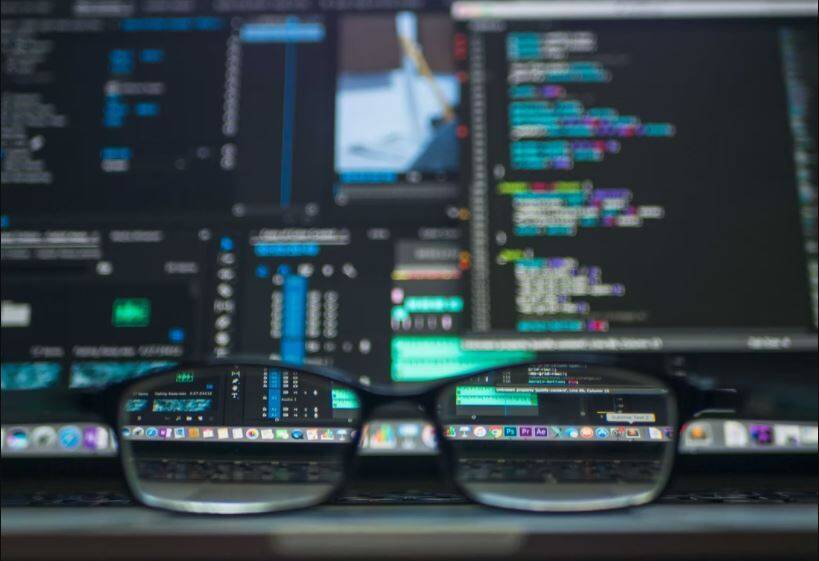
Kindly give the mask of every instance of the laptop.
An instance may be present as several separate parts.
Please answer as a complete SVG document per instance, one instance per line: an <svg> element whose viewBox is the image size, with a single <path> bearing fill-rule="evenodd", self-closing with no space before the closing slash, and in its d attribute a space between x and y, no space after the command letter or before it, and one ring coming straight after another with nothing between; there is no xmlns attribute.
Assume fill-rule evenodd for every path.
<svg viewBox="0 0 819 561"><path fill-rule="evenodd" d="M662 503L684 509L719 504L741 517L747 505L814 510L805 520L815 528L817 431L816 361L817 341L817 8L815 2L627 2L490 2L421 0L412 2L295 2L103 0L3 1L2 122L2 488L3 520L25 535L32 507L58 525L67 507L119 506L136 513L118 471L116 434L99 419L71 406L70 394L98 389L183 362L241 355L344 370L363 383L411 387L482 368L546 359L553 353L650 355L663 361L665 374L738 388L743 404L734 415L696 419L682 428L678 472ZM381 504L461 508L466 500L438 480L435 431L414 410L395 406L364 429L360 478L339 501L348 509Z"/></svg>

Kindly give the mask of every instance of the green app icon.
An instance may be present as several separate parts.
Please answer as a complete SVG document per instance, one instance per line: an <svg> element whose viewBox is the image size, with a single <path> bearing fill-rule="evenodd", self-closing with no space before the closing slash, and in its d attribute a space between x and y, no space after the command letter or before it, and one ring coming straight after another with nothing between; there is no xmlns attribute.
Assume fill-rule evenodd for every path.
<svg viewBox="0 0 819 561"><path fill-rule="evenodd" d="M149 298L118 298L114 300L112 310L112 323L114 327L144 327L150 325L151 305Z"/></svg>

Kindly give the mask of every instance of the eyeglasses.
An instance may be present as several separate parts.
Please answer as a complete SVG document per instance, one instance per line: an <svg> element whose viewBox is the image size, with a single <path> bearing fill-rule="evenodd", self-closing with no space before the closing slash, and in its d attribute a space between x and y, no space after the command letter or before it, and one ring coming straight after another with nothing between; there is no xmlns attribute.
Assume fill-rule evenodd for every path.
<svg viewBox="0 0 819 561"><path fill-rule="evenodd" d="M82 397L86 407L94 408L118 428L120 454L129 487L138 500L148 506L190 513L233 514L274 512L308 507L330 501L344 486L356 460L363 427L375 410L393 401L412 401L434 424L444 473L466 497L485 505L537 512L591 511L641 505L652 502L665 487L675 459L680 420L732 398L729 390L708 390L678 381L671 383L652 373L610 364L569 361L541 362L501 367L453 378L423 388L400 389L368 387L339 372L271 362L207 362L157 372L130 384Z"/></svg>

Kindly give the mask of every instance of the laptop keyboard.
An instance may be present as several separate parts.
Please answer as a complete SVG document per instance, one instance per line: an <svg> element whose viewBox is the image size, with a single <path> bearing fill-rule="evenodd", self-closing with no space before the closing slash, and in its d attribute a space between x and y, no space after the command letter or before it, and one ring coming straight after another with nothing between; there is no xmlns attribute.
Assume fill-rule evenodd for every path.
<svg viewBox="0 0 819 561"><path fill-rule="evenodd" d="M659 461L607 460L522 460L470 459L460 461L458 465L458 473L464 480L472 482L501 482L534 483L547 481L555 483L616 482L630 482L639 483L655 481L662 467Z"/></svg>
<svg viewBox="0 0 819 561"><path fill-rule="evenodd" d="M339 462L300 461L296 460L280 461L234 461L218 460L206 461L184 460L154 460L137 462L137 469L140 480L167 481L212 481L258 483L310 483L338 481L342 477L343 469Z"/></svg>
<svg viewBox="0 0 819 561"><path fill-rule="evenodd" d="M470 459L458 463L459 476L465 481L533 483L548 481L553 483L608 482L651 482L656 480L661 468L661 463L656 461L594 460L520 460ZM337 462L298 461L236 461L152 460L139 462L137 466L140 479L162 481L222 481L254 483L259 482L337 482L342 476L342 466Z"/></svg>
<svg viewBox="0 0 819 561"><path fill-rule="evenodd" d="M661 504L817 504L819 497L816 492L804 491L779 491L705 490L694 492L669 492L662 496L657 502ZM3 493L0 497L0 507L112 507L133 506L133 501L126 495L118 492L72 493L13 493ZM464 496L454 493L413 490L400 492L386 492L378 493L356 492L344 495L335 501L337 505L424 505L441 504L450 505L465 504L469 502Z"/></svg>

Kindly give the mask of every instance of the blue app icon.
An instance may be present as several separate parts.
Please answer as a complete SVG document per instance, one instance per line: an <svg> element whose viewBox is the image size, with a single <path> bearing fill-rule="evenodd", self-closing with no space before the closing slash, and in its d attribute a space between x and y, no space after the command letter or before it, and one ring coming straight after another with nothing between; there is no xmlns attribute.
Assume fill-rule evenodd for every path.
<svg viewBox="0 0 819 561"><path fill-rule="evenodd" d="M603 439L608 438L609 434L609 432L606 428L602 427L598 427L595 431L595 436L599 439Z"/></svg>
<svg viewBox="0 0 819 561"><path fill-rule="evenodd" d="M154 427L148 427L145 431L145 435L149 438L156 438L158 435L158 429Z"/></svg>
<svg viewBox="0 0 819 561"><path fill-rule="evenodd" d="M291 431L290 435L292 439L297 440L301 440L304 438L304 434L301 430L295 429Z"/></svg>
<svg viewBox="0 0 819 561"><path fill-rule="evenodd" d="M82 442L82 434L79 428L74 426L65 426L60 429L58 433L58 440L62 448L67 449L74 449L80 446Z"/></svg>
<svg viewBox="0 0 819 561"><path fill-rule="evenodd" d="M569 438L575 439L579 437L579 431L574 427L565 427L563 431L565 435Z"/></svg>

